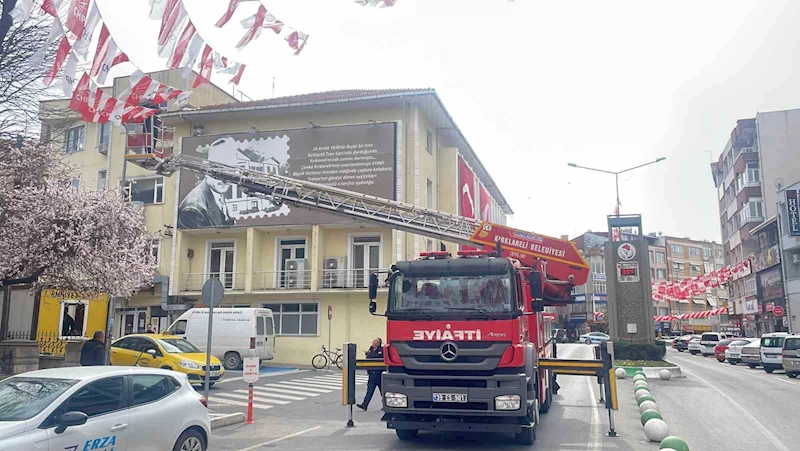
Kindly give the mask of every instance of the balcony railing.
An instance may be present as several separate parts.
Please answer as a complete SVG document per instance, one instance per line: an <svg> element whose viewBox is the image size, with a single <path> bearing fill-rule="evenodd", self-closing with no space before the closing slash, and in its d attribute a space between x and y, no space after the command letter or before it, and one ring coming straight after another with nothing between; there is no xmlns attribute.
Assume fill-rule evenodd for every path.
<svg viewBox="0 0 800 451"><path fill-rule="evenodd" d="M254 273L253 277L252 286L253 291L291 290L309 290L311 287L311 279L312 271L308 270L287 270L283 271L264 271Z"/></svg>
<svg viewBox="0 0 800 451"><path fill-rule="evenodd" d="M320 272L319 289L363 289L368 287L369 281L369 274L373 272L386 271L379 269L326 269ZM383 278L379 276L379 283L382 284L386 278L384 274Z"/></svg>
<svg viewBox="0 0 800 451"><path fill-rule="evenodd" d="M746 208L739 213L739 227L741 228L748 223L754 222L755 223L760 223L764 221L763 215L754 215L750 213Z"/></svg>
<svg viewBox="0 0 800 451"><path fill-rule="evenodd" d="M218 278L222 283L225 290L238 291L244 290L245 286L245 273L185 273L180 275L180 291L185 292L197 292L201 291L204 283L211 278Z"/></svg>

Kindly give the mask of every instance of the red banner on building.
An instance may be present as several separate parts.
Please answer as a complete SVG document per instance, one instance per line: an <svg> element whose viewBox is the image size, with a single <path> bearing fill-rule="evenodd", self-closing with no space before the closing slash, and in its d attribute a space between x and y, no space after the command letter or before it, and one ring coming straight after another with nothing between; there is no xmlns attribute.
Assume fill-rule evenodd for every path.
<svg viewBox="0 0 800 451"><path fill-rule="evenodd" d="M475 189L475 175L466 163L463 158L459 157L459 171L458 176L459 184L458 193L460 201L460 215L465 217L476 218L476 205L474 197Z"/></svg>
<svg viewBox="0 0 800 451"><path fill-rule="evenodd" d="M481 184L480 189L480 220L482 221L491 222L491 198L487 190Z"/></svg>

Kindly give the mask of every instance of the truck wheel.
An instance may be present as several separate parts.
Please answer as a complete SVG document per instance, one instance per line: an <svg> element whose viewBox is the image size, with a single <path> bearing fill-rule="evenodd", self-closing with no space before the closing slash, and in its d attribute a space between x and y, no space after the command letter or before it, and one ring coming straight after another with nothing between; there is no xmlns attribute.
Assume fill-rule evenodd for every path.
<svg viewBox="0 0 800 451"><path fill-rule="evenodd" d="M396 429L396 433L397 437L401 440L411 440L418 436L418 430Z"/></svg>
<svg viewBox="0 0 800 451"><path fill-rule="evenodd" d="M545 414L549 412L552 403L552 399L553 395L552 392L553 382L553 378L551 374L550 376L548 371L549 384L546 390L544 402L540 406L540 410L539 408L540 413Z"/></svg>
<svg viewBox="0 0 800 451"><path fill-rule="evenodd" d="M526 446L532 446L535 440L536 436L535 430L535 426L530 427L523 427L520 433L515 434L515 439L518 444Z"/></svg>
<svg viewBox="0 0 800 451"><path fill-rule="evenodd" d="M747 363L749 364L747 364L750 369L755 369L757 366L757 364Z"/></svg>
<svg viewBox="0 0 800 451"><path fill-rule="evenodd" d="M769 368L765 367L764 369L768 374L772 374L774 370L774 368Z"/></svg>
<svg viewBox="0 0 800 451"><path fill-rule="evenodd" d="M239 369L242 364L242 360L239 354L236 352L231 351L224 355L224 365L225 369L230 370Z"/></svg>
<svg viewBox="0 0 800 451"><path fill-rule="evenodd" d="M798 374L796 373L787 373L788 377L791 378L797 378L798 376Z"/></svg>

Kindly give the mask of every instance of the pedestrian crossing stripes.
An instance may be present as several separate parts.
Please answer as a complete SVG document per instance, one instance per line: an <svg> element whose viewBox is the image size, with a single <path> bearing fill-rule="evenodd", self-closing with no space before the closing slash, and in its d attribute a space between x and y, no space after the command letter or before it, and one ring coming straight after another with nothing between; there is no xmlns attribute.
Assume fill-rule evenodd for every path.
<svg viewBox="0 0 800 451"><path fill-rule="evenodd" d="M265 410L276 406L280 406L340 390L342 386L342 374L330 374L328 375L311 376L283 381L278 381L262 385L254 385L253 402L253 409ZM246 407L250 392L246 389L235 389L227 391L216 391L208 397L209 403L242 407ZM367 383L369 377L365 375L356 375L356 385L363 385Z"/></svg>

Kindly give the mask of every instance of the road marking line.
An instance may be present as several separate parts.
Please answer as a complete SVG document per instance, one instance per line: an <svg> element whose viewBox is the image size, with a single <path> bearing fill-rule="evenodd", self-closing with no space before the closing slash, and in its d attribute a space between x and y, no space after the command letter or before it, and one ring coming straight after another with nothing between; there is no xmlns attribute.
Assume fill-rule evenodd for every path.
<svg viewBox="0 0 800 451"><path fill-rule="evenodd" d="M318 382L330 385L335 385L340 387L342 383L342 379L333 379L311 378L306 378L297 380L301 381L311 381ZM362 385L368 381L361 379L356 379L356 384Z"/></svg>
<svg viewBox="0 0 800 451"><path fill-rule="evenodd" d="M790 381L791 380L787 380L776 378L777 381L787 383L791 385L799 385L795 383Z"/></svg>
<svg viewBox="0 0 800 451"><path fill-rule="evenodd" d="M247 407L248 403L244 402L226 399L222 399L214 397L209 397L208 402L211 403L215 403L232 405L236 406ZM253 403L253 407L255 408L264 410L272 408L272 406Z"/></svg>
<svg viewBox="0 0 800 451"><path fill-rule="evenodd" d="M301 397L288 395L284 394L280 394L269 392L263 392L261 393L254 393L254 396L270 396L279 399L286 399L292 401L299 401L304 400L307 398ZM253 386L254 390L261 392L262 391L262 387ZM240 393L247 393L247 390L235 390L235 392Z"/></svg>
<svg viewBox="0 0 800 451"><path fill-rule="evenodd" d="M602 449L602 434L599 427L600 421L597 407L595 405L591 405L590 435L586 450L597 450ZM595 398L594 391L594 384L592 383L594 379L590 377L585 378L590 394L590 402L594 402Z"/></svg>
<svg viewBox="0 0 800 451"><path fill-rule="evenodd" d="M317 426L281 437L252 446L238 450L239 451L251 451L272 444L285 440L296 437L303 434L314 431L318 429L322 428L322 426Z"/></svg>
<svg viewBox="0 0 800 451"><path fill-rule="evenodd" d="M232 377L230 378L225 378L216 382L216 384L220 384L237 381L242 380L243 380L243 377Z"/></svg>
<svg viewBox="0 0 800 451"><path fill-rule="evenodd" d="M697 375L684 369L683 372L695 378L714 390L730 402L748 418L773 445L777 449L784 451L790 451L790 449L784 445L776 435L775 435L755 417L739 404L732 398L718 388Z"/></svg>
<svg viewBox="0 0 800 451"><path fill-rule="evenodd" d="M292 390L280 388L276 388L271 385L266 386L254 386L254 389L258 390L289 394L290 395L296 395L310 397L319 396L319 393L307 392L302 391L298 389L299 390Z"/></svg>
<svg viewBox="0 0 800 451"><path fill-rule="evenodd" d="M312 380L305 379L307 380L299 380L291 381L300 384L308 384L312 386L318 386L322 388L332 389L337 390L342 388L340 384L336 384L328 382Z"/></svg>
<svg viewBox="0 0 800 451"><path fill-rule="evenodd" d="M314 388L306 386L306 384L299 384L291 382L285 381L280 381L279 384L287 387L316 392L325 394L330 393L335 390L331 389L326 389ZM339 389L341 388L336 388Z"/></svg>
<svg viewBox="0 0 800 451"><path fill-rule="evenodd" d="M230 393L226 392L214 394L218 397L221 396L227 398L241 399L247 401L249 398L247 390L236 390L236 392L244 393L245 394ZM253 396L253 401L271 404L285 405L291 403L288 401L284 401Z"/></svg>

